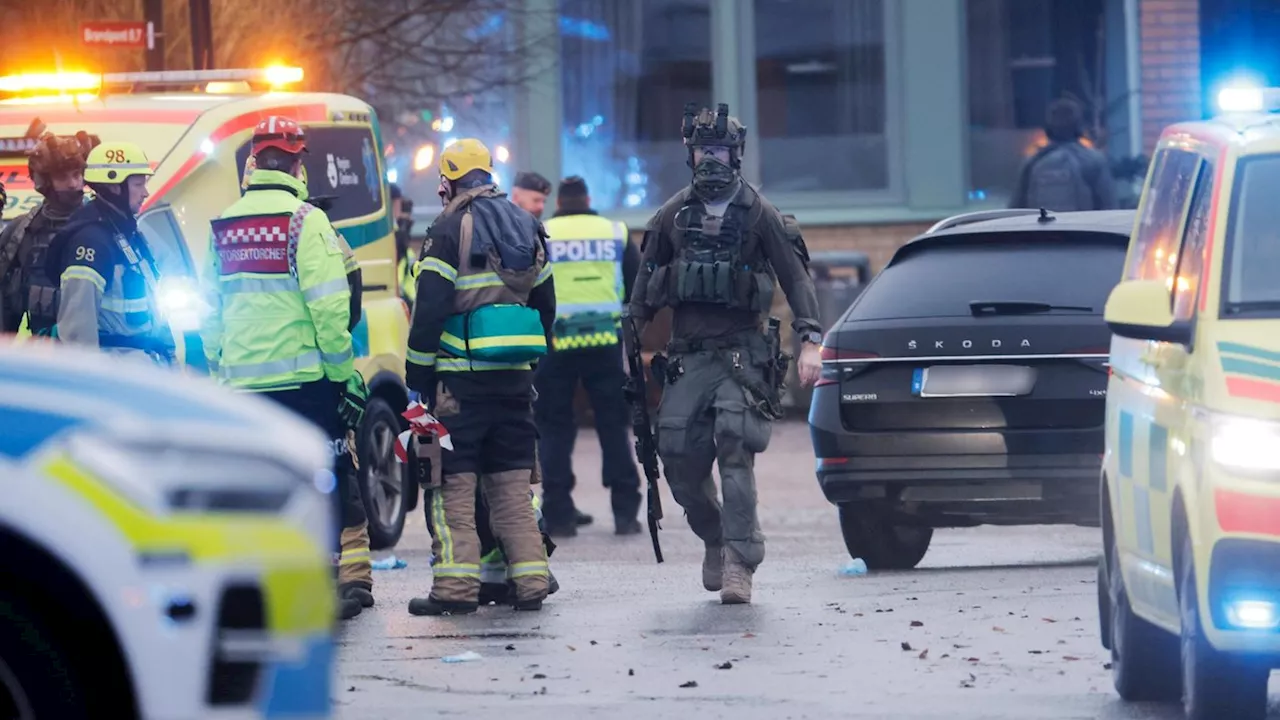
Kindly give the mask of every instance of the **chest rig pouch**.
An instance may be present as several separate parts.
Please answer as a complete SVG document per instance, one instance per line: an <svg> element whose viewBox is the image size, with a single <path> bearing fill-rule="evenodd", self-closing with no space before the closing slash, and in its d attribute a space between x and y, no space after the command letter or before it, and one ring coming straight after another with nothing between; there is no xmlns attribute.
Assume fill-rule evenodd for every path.
<svg viewBox="0 0 1280 720"><path fill-rule="evenodd" d="M749 187L744 189L719 218L709 214L701 201L692 199L674 215L670 237L674 250L672 263L655 270L655 283L661 286L656 298L662 304L674 307L687 304L715 305L734 310L764 312L772 306L774 283L772 270L755 243L751 229L759 219L762 209Z"/></svg>
<svg viewBox="0 0 1280 720"><path fill-rule="evenodd" d="M0 247L0 291L6 301L13 302L15 308L26 307L29 331L36 336L50 336L56 321L59 298L58 282L49 279L46 267L48 249L61 223L55 225L46 217L38 217L40 209L16 219L13 231L4 247Z"/></svg>

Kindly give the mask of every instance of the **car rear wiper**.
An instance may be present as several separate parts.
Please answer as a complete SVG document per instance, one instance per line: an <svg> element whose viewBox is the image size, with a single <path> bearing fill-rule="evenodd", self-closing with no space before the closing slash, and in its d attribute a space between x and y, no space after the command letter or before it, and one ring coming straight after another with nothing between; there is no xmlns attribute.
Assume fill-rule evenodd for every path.
<svg viewBox="0 0 1280 720"><path fill-rule="evenodd" d="M1075 306L1057 305L1040 302L1016 301L974 301L969 304L973 316L992 315L1007 315L1030 314L1057 311L1092 312L1094 308L1083 306Z"/></svg>

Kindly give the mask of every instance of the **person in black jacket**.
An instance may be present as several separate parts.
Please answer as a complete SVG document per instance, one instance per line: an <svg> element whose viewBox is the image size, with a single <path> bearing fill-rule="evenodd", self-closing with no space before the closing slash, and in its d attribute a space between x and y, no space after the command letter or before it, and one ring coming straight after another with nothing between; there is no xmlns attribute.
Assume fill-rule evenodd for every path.
<svg viewBox="0 0 1280 720"><path fill-rule="evenodd" d="M1080 106L1070 99L1061 99L1051 104L1048 110L1045 131L1049 142L1024 164L1010 202L1010 208L1043 209L1060 212L1116 209L1117 203L1109 162L1104 154L1082 144L1084 132Z"/></svg>

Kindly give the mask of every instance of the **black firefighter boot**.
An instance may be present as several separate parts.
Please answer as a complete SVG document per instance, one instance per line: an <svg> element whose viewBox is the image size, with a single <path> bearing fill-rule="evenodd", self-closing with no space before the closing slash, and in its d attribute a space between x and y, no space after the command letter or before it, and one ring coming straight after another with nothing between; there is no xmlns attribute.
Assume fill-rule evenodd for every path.
<svg viewBox="0 0 1280 720"><path fill-rule="evenodd" d="M459 602L441 601L432 596L411 599L408 607L410 614L417 616L461 615L475 613L478 608L478 602Z"/></svg>
<svg viewBox="0 0 1280 720"><path fill-rule="evenodd" d="M374 607L375 599L371 592L370 588L361 582L350 582L342 585L339 589L340 596L343 600L350 599L354 599L359 603L362 608Z"/></svg>
<svg viewBox="0 0 1280 720"><path fill-rule="evenodd" d="M349 620L361 614L362 608L359 600L339 594L337 600L337 615L340 620Z"/></svg>

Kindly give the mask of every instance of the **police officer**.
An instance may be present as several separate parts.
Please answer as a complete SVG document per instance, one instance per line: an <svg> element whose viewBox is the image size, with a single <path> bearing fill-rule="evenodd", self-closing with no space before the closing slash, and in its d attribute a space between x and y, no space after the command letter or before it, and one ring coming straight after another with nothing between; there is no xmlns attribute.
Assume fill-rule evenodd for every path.
<svg viewBox="0 0 1280 720"><path fill-rule="evenodd" d="M602 479L610 490L616 535L628 535L642 532L637 517L640 505L639 478L629 442L627 405L621 389L626 380L619 337L621 313L640 263L640 251L629 240L626 224L601 217L592 209L585 180L577 176L562 180L557 193L557 212L546 224L549 255L555 277L557 317L554 325L553 352L540 361L536 372L537 399L534 406L540 434L539 448L543 474L543 499L548 533L553 537L577 535L576 510L571 495L574 484L572 456L577 431L573 405L577 383L581 380L591 400L602 457Z"/></svg>
<svg viewBox="0 0 1280 720"><path fill-rule="evenodd" d="M764 370L773 360L761 332L762 315L770 310L775 282L780 283L795 316L793 327L805 344L799 360L800 379L808 386L820 373L820 331L814 286L806 271L807 253L798 233L789 238L780 212L739 176L746 131L722 103L715 114L687 105L682 131L693 176L691 185L674 196L650 219L642 245L643 261L628 310L643 325L660 307L673 307L672 340L667 347L671 362L658 415L658 447L674 498L683 507L693 532L704 542L703 583L708 591L719 591L722 604L750 603L753 572L764 558L764 539L757 520L754 455L767 449L773 420L780 416L776 386L769 388ZM713 462L718 462L724 499L722 508L711 474Z"/></svg>
<svg viewBox="0 0 1280 720"><path fill-rule="evenodd" d="M28 153L28 171L33 185L44 198L40 205L15 219L0 232L0 300L0 332L17 333L25 320L29 333L39 336L50 336L57 319L57 280L46 275L47 250L57 232L65 226L72 213L84 204L84 171L88 154L101 140L82 131L73 136L58 136L45 132Z"/></svg>
<svg viewBox="0 0 1280 720"><path fill-rule="evenodd" d="M95 199L76 210L50 244L46 263L47 277L59 279L59 299L54 335L65 342L99 348L112 353L145 357L159 364L171 364L176 354L172 333L160 314L157 303L158 267L150 248L137 230L136 216L148 194L145 183L152 174L150 163L141 149L130 142L107 142L95 146L87 156L84 178L95 194Z"/></svg>
<svg viewBox="0 0 1280 720"><path fill-rule="evenodd" d="M517 205L529 212L540 220L545 212L546 201L552 189L550 181L539 173L528 171L523 171L518 173L515 179L510 199Z"/></svg>
<svg viewBox="0 0 1280 720"><path fill-rule="evenodd" d="M479 140L461 139L444 149L439 160L443 209L428 231L418 264L418 298L411 321L406 378L450 432L454 450L442 450L442 481L438 488L428 488L435 562L430 596L411 600L409 611L417 616L475 612L479 601L481 546L476 524L477 482L488 504L490 526L505 555L518 610L540 610L549 588L547 558L529 495L535 462L536 436L532 410L532 362L544 354L554 317L554 285L545 255L545 231L536 219L514 205L494 186L491 154Z"/></svg>
<svg viewBox="0 0 1280 720"><path fill-rule="evenodd" d="M323 211L309 204L302 165L307 138L295 120L273 115L258 123L250 143L255 165L244 195L212 223L211 243L202 280L212 310L201 331L209 367L220 381L238 390L263 394L317 424L328 434L334 449L336 484L334 495L343 527L336 541L340 618L349 619L374 603L366 515L361 501L347 432L359 425L367 397L364 381L353 365L351 289L347 275L349 251Z"/></svg>

